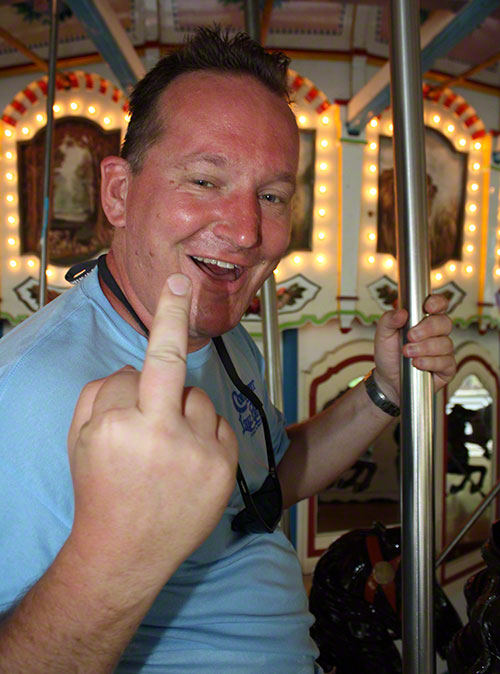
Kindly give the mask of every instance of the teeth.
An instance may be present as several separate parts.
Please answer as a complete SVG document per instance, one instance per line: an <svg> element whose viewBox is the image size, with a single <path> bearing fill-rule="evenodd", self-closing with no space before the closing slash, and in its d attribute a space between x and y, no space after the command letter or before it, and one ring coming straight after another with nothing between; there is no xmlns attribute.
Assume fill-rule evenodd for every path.
<svg viewBox="0 0 500 674"><path fill-rule="evenodd" d="M229 269L235 269L237 266L233 264L226 262L209 258L202 257L196 256L192 256L194 259L204 263L215 265L222 268Z"/></svg>

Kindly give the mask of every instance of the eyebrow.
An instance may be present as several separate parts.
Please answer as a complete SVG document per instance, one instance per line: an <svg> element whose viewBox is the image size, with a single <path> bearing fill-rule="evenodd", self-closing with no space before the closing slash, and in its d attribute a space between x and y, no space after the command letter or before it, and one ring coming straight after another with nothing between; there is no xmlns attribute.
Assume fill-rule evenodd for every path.
<svg viewBox="0 0 500 674"><path fill-rule="evenodd" d="M228 160L224 155L212 153L206 153L200 154L195 152L183 158L183 160L176 164L176 167L183 167L198 163L208 163L218 168L225 168L228 164ZM292 184L295 188L296 184L296 174L289 172L283 172L274 177L271 182L284 182Z"/></svg>

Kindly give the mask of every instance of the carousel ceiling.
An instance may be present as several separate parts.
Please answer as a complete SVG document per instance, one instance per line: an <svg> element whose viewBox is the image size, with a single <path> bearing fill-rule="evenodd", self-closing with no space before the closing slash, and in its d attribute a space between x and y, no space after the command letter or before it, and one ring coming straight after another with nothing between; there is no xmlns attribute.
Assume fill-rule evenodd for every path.
<svg viewBox="0 0 500 674"><path fill-rule="evenodd" d="M198 26L216 23L234 30L244 30L243 0L105 0L67 0L67 4L61 2L58 54L61 67L73 67L101 58L94 41L89 38L90 30L81 13L81 7L99 6L100 10L109 4L109 15L124 28L129 41L141 55L150 50L161 52L180 42ZM265 46L289 51L293 57L349 58L354 54L363 54L376 60L388 58L389 22L389 0L370 0L341 2L327 0L259 0L264 13ZM498 44L500 32L500 0L420 0L422 23L437 13L446 13L451 17L457 16L465 9L482 14L473 30L433 63L433 70L455 77L465 73L467 78L489 86L500 87L500 70ZM0 75L8 76L28 70L40 70L48 57L50 0L0 0Z"/></svg>

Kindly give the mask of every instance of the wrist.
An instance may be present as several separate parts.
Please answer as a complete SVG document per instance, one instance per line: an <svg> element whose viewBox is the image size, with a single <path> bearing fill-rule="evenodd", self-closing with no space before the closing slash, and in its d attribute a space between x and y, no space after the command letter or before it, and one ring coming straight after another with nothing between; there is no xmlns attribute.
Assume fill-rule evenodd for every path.
<svg viewBox="0 0 500 674"><path fill-rule="evenodd" d="M391 393L388 392L388 388L380 384L380 379L376 374L376 369L372 369L364 378L364 384L366 392L372 403L385 413L393 417L396 417L400 415L400 409L398 404L394 402L397 397L391 386Z"/></svg>

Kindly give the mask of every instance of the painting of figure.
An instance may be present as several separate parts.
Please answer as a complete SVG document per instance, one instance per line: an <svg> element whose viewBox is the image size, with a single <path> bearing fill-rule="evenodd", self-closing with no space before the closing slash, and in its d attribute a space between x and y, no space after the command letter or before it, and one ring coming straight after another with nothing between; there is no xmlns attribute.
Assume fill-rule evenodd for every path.
<svg viewBox="0 0 500 674"><path fill-rule="evenodd" d="M426 162L427 206L429 229L429 240L431 251L431 268L437 268L449 260L461 260L462 252L467 154L457 151L443 135L433 129L425 128ZM377 230L377 252L396 255L396 222L392 139L381 135L379 145L379 176Z"/></svg>

